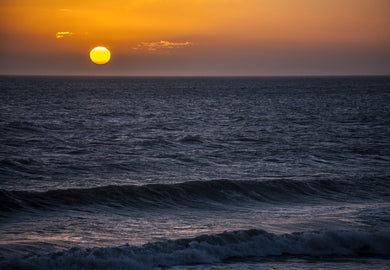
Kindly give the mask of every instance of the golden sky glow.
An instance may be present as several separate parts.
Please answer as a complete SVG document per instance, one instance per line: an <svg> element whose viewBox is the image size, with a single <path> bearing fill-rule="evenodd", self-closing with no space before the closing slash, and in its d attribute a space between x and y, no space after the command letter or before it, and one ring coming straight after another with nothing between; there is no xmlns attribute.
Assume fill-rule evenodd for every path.
<svg viewBox="0 0 390 270"><path fill-rule="evenodd" d="M0 2L0 50L3 61L0 65L0 74L17 74L21 73L56 74L159 75L269 75L386 74L390 74L390 1L386 0L198 0L121 0L114 1L43 0L5 0ZM109 47L115 57L105 69L97 71L88 58L90 49L101 44Z"/></svg>

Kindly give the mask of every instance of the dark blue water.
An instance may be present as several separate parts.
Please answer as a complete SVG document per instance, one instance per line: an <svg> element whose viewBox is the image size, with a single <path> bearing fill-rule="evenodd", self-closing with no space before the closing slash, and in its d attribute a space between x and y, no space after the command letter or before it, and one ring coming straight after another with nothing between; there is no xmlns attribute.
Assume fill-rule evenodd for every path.
<svg viewBox="0 0 390 270"><path fill-rule="evenodd" d="M390 261L390 77L204 78L104 78L82 77L0 77L0 152L0 267L8 269L184 269L335 269L367 269L370 264L377 269L386 269Z"/></svg>

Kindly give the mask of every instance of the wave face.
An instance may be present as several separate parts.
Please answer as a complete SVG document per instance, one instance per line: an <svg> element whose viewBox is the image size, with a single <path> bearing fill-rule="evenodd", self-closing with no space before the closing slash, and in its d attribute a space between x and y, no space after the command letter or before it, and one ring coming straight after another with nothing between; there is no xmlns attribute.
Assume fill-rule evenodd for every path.
<svg viewBox="0 0 390 270"><path fill-rule="evenodd" d="M252 260L256 258L279 257L304 257L316 258L327 257L333 258L346 257L351 258L364 256L369 257L390 257L390 235L382 233L346 232L298 233L280 235L271 234L263 230L247 230L241 231L226 232L221 234L205 235L189 239L180 239L146 244L140 247L126 246L103 248L73 248L67 251L29 258L15 257L1 263L2 269L85 269L150 269L158 267L167 267L179 265L190 265L225 262L231 260Z"/></svg>
<svg viewBox="0 0 390 270"><path fill-rule="evenodd" d="M217 180L213 181L197 181L174 184L155 184L140 186L131 185L127 186L109 186L84 189L75 189L53 190L42 192L12 191L0 190L0 209L4 212L34 209L47 209L59 207L93 205L100 205L116 207L131 207L143 209L150 207L161 207L186 206L193 207L218 203L243 203L251 201L270 203L292 203L332 201L344 202L358 200L388 200L390 196L390 186L384 181L365 181L355 182L327 180L319 181L296 181L288 180L258 181L240 181Z"/></svg>

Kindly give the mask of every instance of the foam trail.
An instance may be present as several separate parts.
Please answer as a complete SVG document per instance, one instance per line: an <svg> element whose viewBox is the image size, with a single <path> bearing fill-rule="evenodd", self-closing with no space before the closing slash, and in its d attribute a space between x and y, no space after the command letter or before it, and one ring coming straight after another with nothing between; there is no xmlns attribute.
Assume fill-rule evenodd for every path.
<svg viewBox="0 0 390 270"><path fill-rule="evenodd" d="M68 269L153 269L161 267L225 262L232 259L239 260L246 260L256 258L264 258L268 256L282 256L319 258L324 256L333 258L344 257L354 258L363 256L370 257L375 257L379 256L389 258L390 254L390 233L347 232L297 233L281 235L272 234L262 230L247 230L243 231L226 232L221 234L205 235L189 239L170 240L161 242L151 243L139 247L131 246L124 246L108 248L73 248L64 252L28 258L13 258L1 263L1 269L49 269L53 270Z"/></svg>

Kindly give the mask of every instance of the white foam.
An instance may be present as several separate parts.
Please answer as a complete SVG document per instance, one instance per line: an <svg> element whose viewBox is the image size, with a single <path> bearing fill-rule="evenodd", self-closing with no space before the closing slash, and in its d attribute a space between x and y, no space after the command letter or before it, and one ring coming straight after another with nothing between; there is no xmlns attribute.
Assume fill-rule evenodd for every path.
<svg viewBox="0 0 390 270"><path fill-rule="evenodd" d="M12 258L0 264L2 269L126 269L157 269L161 267L195 264L216 263L225 261L232 258L240 260L254 257L283 256L335 257L384 256L390 256L390 233L344 232L306 233L296 233L277 236L261 230L243 231L227 232L216 235L205 235L190 239L172 240L147 244L140 247L126 246L107 248L93 248L89 249L75 248L63 252L25 259L21 258Z"/></svg>

